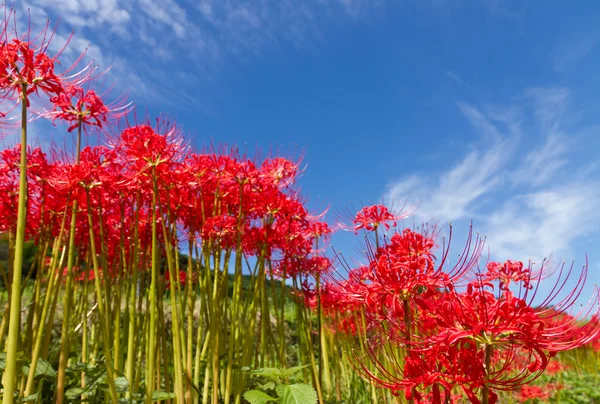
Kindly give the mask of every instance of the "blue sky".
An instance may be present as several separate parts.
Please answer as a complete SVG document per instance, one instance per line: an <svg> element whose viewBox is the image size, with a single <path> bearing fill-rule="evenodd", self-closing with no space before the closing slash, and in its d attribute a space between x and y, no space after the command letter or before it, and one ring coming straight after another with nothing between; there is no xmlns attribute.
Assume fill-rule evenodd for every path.
<svg viewBox="0 0 600 404"><path fill-rule="evenodd" d="M590 283L600 282L600 174L599 169L600 131L600 5L589 0L576 3L490 0L457 1L311 0L32 0L16 3L19 10L30 8L32 20L42 24L46 16L61 20L57 41L76 30L67 57L77 54L91 44L86 55L104 67L112 66L110 77L118 88L127 88L139 111L151 114L168 111L193 137L192 143L199 148L208 143L237 143L244 152L275 150L284 155L304 155L306 170L300 184L314 211L331 206L330 219L342 208L385 201L412 201L419 219L435 217L442 224L454 222L457 234L463 233L472 219L476 230L486 235L493 259L539 259L550 254L582 266L587 251L590 261ZM340 234L332 241L343 250L359 240ZM36 137L41 144L56 135L45 131Z"/></svg>

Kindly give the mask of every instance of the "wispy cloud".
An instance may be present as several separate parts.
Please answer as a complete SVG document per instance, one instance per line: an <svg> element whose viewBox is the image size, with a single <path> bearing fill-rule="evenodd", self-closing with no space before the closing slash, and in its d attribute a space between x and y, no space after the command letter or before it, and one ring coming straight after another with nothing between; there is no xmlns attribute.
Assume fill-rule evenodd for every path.
<svg viewBox="0 0 600 404"><path fill-rule="evenodd" d="M464 82L461 77L457 74L451 71L446 71L446 75L453 80L459 84L463 85L464 83Z"/></svg>
<svg viewBox="0 0 600 404"><path fill-rule="evenodd" d="M418 215L426 219L435 218L446 222L474 220L479 231L487 236L487 243L495 257L504 259L509 258L526 260L530 258L540 259L553 253L571 259L574 243L595 230L600 223L600 184L585 166L572 157L569 140L569 129L572 123L566 123L564 118L569 112L569 91L559 88L536 88L525 91L518 104L502 108L487 108L485 112L470 104L459 104L460 110L480 136L480 140L471 145L471 150L444 171L432 173L415 173L397 180L388 187L385 200L418 199Z"/></svg>
<svg viewBox="0 0 600 404"><path fill-rule="evenodd" d="M196 107L202 108L203 103L198 87L198 81L210 84L221 70L240 62L261 56L264 51L271 52L285 42L294 46L309 46L315 41L321 41L334 20L363 18L372 10L381 5L381 0L292 0L271 1L207 0L182 2L171 0L30 0L18 4L20 15L30 14L33 20L42 25L47 16L63 20L58 34L64 38L73 27L77 32L71 45L78 50L92 44L87 52L89 57L105 67L112 65L121 85L128 85L132 94L144 98L144 102L160 101L164 105L167 95L194 97Z"/></svg>
<svg viewBox="0 0 600 404"><path fill-rule="evenodd" d="M561 73L573 68L585 58L600 42L600 32L580 33L574 33L561 40L555 48L552 54L552 63L554 68L557 72Z"/></svg>
<svg viewBox="0 0 600 404"><path fill-rule="evenodd" d="M27 10L31 12L32 17L39 19L46 18L48 12L59 15L62 21L75 28L81 27L94 28L98 27L107 28L121 34L126 32L125 27L131 20L131 8L128 6L129 2L116 0L66 0L62 1L46 0L31 0L27 2L22 2L22 11Z"/></svg>

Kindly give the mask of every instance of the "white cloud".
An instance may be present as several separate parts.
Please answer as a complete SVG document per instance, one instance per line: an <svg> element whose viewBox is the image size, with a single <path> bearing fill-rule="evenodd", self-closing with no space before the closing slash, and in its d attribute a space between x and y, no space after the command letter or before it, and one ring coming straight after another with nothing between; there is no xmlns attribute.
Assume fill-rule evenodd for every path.
<svg viewBox="0 0 600 404"><path fill-rule="evenodd" d="M494 191L502 181L500 171L504 164L503 156L508 144L503 142L498 142L484 152L472 151L465 158L444 174L436 178L417 177L413 175L402 179L390 186L384 200L397 201L407 197L418 201L418 214L425 217L434 217L439 220L450 221L476 215L477 203L481 197Z"/></svg>
<svg viewBox="0 0 600 404"><path fill-rule="evenodd" d="M113 70L123 74L119 81L130 88L132 93L162 95L154 98L164 103L167 94L173 94L179 99L184 95L197 97L202 93L192 86L190 81L182 82L177 80L193 66L196 77L211 83L222 68L259 56L266 51L271 52L283 43L304 46L322 39L324 30L330 29L332 20L361 18L380 5L380 0L283 0L279 1L201 0L197 2L169 0L29 0L18 4L19 17L23 20L30 8L32 20L39 25L46 22L46 17L62 20L56 36L65 39L73 28L77 32L67 51L68 58L92 43L87 53L88 60L92 58L103 68L116 65ZM130 87L145 81L144 90ZM164 75L156 81L157 72ZM131 75L140 78L129 81Z"/></svg>
<svg viewBox="0 0 600 404"><path fill-rule="evenodd" d="M448 221L477 216L480 203L483 197L498 190L504 181L504 175L502 171L507 165L515 145L515 139L519 127L518 123L512 123L505 133L478 109L472 106L460 103L459 108L472 125L484 138L483 147L473 149L460 161L456 163L446 172L439 176L419 178L413 175L402 179L389 186L385 200L401 200L406 196L419 200L419 214L425 217L434 217L439 220Z"/></svg>
<svg viewBox="0 0 600 404"><path fill-rule="evenodd" d="M491 213L485 225L489 245L493 253L504 258L515 256L521 259L531 258L538 261L554 252L560 252L565 259L573 259L572 243L579 238L595 230L600 220L598 209L600 205L600 184L596 181L578 182L563 185L551 186L538 192L517 194Z"/></svg>
<svg viewBox="0 0 600 404"><path fill-rule="evenodd" d="M459 104L460 109L482 139L471 145L472 149L452 165L447 171L402 177L388 187L385 200L419 199L417 214L425 219L435 218L444 221L466 221L474 219L477 229L485 235L493 256L502 259L540 259L554 253L565 258L571 258L576 241L592 233L600 223L600 183L585 164L569 158L573 151L569 148L567 117L569 113L569 92L565 89L526 89L521 104L499 109L489 108L486 113L471 105Z"/></svg>
<svg viewBox="0 0 600 404"><path fill-rule="evenodd" d="M463 85L464 83L464 82L461 77L457 74L451 71L446 71L446 75L453 80L459 84Z"/></svg>
<svg viewBox="0 0 600 404"><path fill-rule="evenodd" d="M107 26L116 32L123 32L124 26L129 22L131 17L127 5L129 1L109 0L30 0L29 4L23 4L22 10L33 9L36 17L48 17L39 12L40 8L44 10L51 11L57 14L66 23L75 27L85 27L92 28L100 26Z"/></svg>
<svg viewBox="0 0 600 404"><path fill-rule="evenodd" d="M139 6L144 13L155 21L167 25L171 28L178 38L182 39L186 37L186 34L192 34L188 31L193 29L193 25L188 20L186 11L172 0L162 0L158 1L152 0L138 0Z"/></svg>
<svg viewBox="0 0 600 404"><path fill-rule="evenodd" d="M573 68L583 60L600 42L600 33L595 32L589 33L583 33L574 33L563 39L559 43L555 48L552 54L552 61L554 69L558 72L561 73Z"/></svg>
<svg viewBox="0 0 600 404"><path fill-rule="evenodd" d="M567 150L566 144L569 140L557 135L553 134L547 136L545 143L542 146L529 151L524 157L520 167L511 176L512 181L517 185L524 184L528 184L534 186L541 186L556 178L567 163L565 155Z"/></svg>

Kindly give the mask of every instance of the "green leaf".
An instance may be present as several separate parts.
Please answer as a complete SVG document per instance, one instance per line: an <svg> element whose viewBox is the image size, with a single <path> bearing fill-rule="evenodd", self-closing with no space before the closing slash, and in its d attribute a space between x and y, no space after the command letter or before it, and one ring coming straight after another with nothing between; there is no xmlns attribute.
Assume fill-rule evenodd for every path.
<svg viewBox="0 0 600 404"><path fill-rule="evenodd" d="M88 389L86 389L78 387L74 387L69 389L65 392L65 397L68 399L74 399L80 396L88 391Z"/></svg>
<svg viewBox="0 0 600 404"><path fill-rule="evenodd" d="M250 373L259 376L274 378L278 378L282 377L284 371L280 369L276 368L272 368L266 367L268 368L262 368L256 369Z"/></svg>
<svg viewBox="0 0 600 404"><path fill-rule="evenodd" d="M154 402L158 402L169 399L176 398L176 394L175 393L160 391L154 391L152 394L152 401Z"/></svg>
<svg viewBox="0 0 600 404"><path fill-rule="evenodd" d="M270 381L263 384L259 384L257 385L258 389L262 390L263 391L271 390L275 389L275 383L271 381Z"/></svg>
<svg viewBox="0 0 600 404"><path fill-rule="evenodd" d="M52 366L50 363L42 359L38 359L36 366L35 372L35 376L36 378L42 376L50 378L56 378L57 376L57 372Z"/></svg>
<svg viewBox="0 0 600 404"><path fill-rule="evenodd" d="M26 364L27 362L24 355L22 351L21 351L17 353L17 367L21 365ZM6 354L7 353L4 352L0 353L0 371L4 371L6 364Z"/></svg>
<svg viewBox="0 0 600 404"><path fill-rule="evenodd" d="M290 377L297 373L308 366L309 365L301 365L303 366L299 366L293 367L283 370L283 373L284 377Z"/></svg>
<svg viewBox="0 0 600 404"><path fill-rule="evenodd" d="M283 397L285 390L287 387L287 385L283 384L278 384L275 388L276 394L277 392L278 397Z"/></svg>
<svg viewBox="0 0 600 404"><path fill-rule="evenodd" d="M122 393L127 392L129 387L129 383L127 379L124 377L119 377L115 379L114 384L115 382L116 391Z"/></svg>
<svg viewBox="0 0 600 404"><path fill-rule="evenodd" d="M305 384L294 384L292 385L287 385L283 391L281 398L281 404L317 404L317 395L315 391L312 386Z"/></svg>
<svg viewBox="0 0 600 404"><path fill-rule="evenodd" d="M265 404L272 401L277 401L277 399L268 395L268 394L258 390L251 390L246 392L245 392L243 396L250 404Z"/></svg>
<svg viewBox="0 0 600 404"><path fill-rule="evenodd" d="M35 393L35 394L24 397L19 399L18 402L21 403L33 401L37 400L38 394L39 393Z"/></svg>

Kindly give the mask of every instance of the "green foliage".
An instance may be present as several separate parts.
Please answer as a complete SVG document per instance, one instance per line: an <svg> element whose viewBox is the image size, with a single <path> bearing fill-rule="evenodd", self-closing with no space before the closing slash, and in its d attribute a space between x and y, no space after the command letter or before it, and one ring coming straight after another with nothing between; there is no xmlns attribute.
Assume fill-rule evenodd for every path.
<svg viewBox="0 0 600 404"><path fill-rule="evenodd" d="M159 402L170 399L175 398L177 396L173 393L161 391L154 391L152 395L152 401L155 402Z"/></svg>
<svg viewBox="0 0 600 404"><path fill-rule="evenodd" d="M251 404L266 404L270 402L275 402L281 404L317 404L317 395L313 387L307 384L301 383L288 384L290 380L295 380L300 371L307 366L297 366L292 368L282 369L269 367L256 369L250 372L255 377L269 379L266 383L255 382L255 388L244 393L244 398Z"/></svg>
<svg viewBox="0 0 600 404"><path fill-rule="evenodd" d="M279 382L283 382L292 379L303 369L308 366L297 366L294 367L283 369L269 367L256 369L251 372L252 375L273 379Z"/></svg>
<svg viewBox="0 0 600 404"><path fill-rule="evenodd" d="M269 402L274 402L278 401L278 399L267 394L259 390L250 390L245 392L243 396L250 404L265 404Z"/></svg>
<svg viewBox="0 0 600 404"><path fill-rule="evenodd" d="M313 387L307 384L298 383L289 385L281 384L276 385L274 389L268 389L270 390L274 390L278 397L274 397L262 391L256 389L247 391L244 395L244 398L251 404L266 404L270 402L274 402L282 404L317 404L317 395Z"/></svg>
<svg viewBox="0 0 600 404"><path fill-rule="evenodd" d="M281 404L317 404L317 395L314 389L310 385L304 384L295 384L291 385L286 385L281 396Z"/></svg>
<svg viewBox="0 0 600 404"><path fill-rule="evenodd" d="M23 248L23 254L22 273L24 277L30 269L33 269L32 277L35 278L36 269L35 266L35 260L37 255L38 249L34 241L25 241ZM6 272L10 268L9 255L8 233L0 233L0 265ZM2 277L0 277L0 286L4 288Z"/></svg>
<svg viewBox="0 0 600 404"><path fill-rule="evenodd" d="M50 380L56 379L57 375L56 370L52 367L50 363L42 359L38 359L35 371L35 379L39 379L42 378ZM23 375L26 376L29 374L29 359L24 356L23 352L19 352L17 356L17 365L21 370ZM6 363L6 353L2 352L0 355L0 371L4 370ZM33 400L30 395L27 399Z"/></svg>
<svg viewBox="0 0 600 404"><path fill-rule="evenodd" d="M599 374L567 372L562 375L560 383L564 387L556 392L550 401L552 403L579 404L600 404L600 376Z"/></svg>

